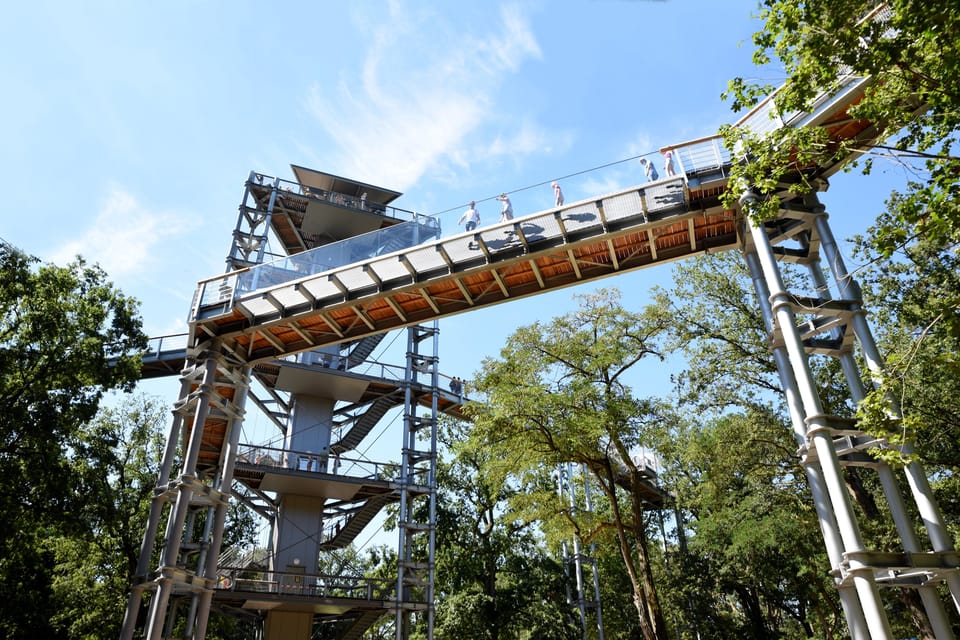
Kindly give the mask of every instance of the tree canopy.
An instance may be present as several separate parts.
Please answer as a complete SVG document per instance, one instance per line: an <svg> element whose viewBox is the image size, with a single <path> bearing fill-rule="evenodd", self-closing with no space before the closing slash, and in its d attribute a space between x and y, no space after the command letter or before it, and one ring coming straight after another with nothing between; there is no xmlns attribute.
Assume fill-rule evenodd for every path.
<svg viewBox="0 0 960 640"><path fill-rule="evenodd" d="M5 243L0 243L0 422L0 532L0 626L8 638L35 637L46 629L51 633L57 612L51 589L53 571L57 550L47 544L55 535L75 533L92 525L91 517L105 505L92 505L93 497L78 490L86 481L84 467L73 464L78 453L87 452L84 428L94 417L106 391L131 389L138 377L141 353L146 344L136 302L117 290L98 266L88 266L81 258L66 267L45 265Z"/></svg>
<svg viewBox="0 0 960 640"><path fill-rule="evenodd" d="M902 193L892 193L886 211L871 232L870 245L887 258L918 240L941 247L954 246L960 239L960 211L958 207L960 160L955 154L960 116L960 91L955 80L960 70L960 8L951 1L879 0L762 0L759 15L764 25L753 37L756 65L782 64L786 82L775 98L779 112L807 111L818 94L833 87L838 79L848 74L873 78L862 100L850 110L850 117L867 119L878 127L880 144L872 149L835 148L826 144L823 130L783 128L765 137L745 137L740 130L726 129L730 146L740 143L749 162L733 169L727 200L731 205L748 185L768 197L776 193L778 180L807 160L860 152L866 154L860 167L868 173L878 157L891 158L913 176ZM752 83L735 77L726 95L735 111L751 107L774 89L773 85ZM761 213L767 216L775 214L777 199L772 196ZM802 182L792 188L798 193L813 186Z"/></svg>
<svg viewBox="0 0 960 640"><path fill-rule="evenodd" d="M475 423L473 445L491 452L485 471L497 482L522 482L525 491L512 502L523 518L539 520L588 541L605 537L618 547L630 578L639 625L646 639L665 638L667 632L654 585L644 515L650 495L645 489L650 480L642 463L635 458L636 448L653 439L665 422L659 403L634 396L627 382L632 368L643 359L662 357L660 341L668 320L656 312L632 313L621 308L616 292L602 291L596 294L580 296L579 309L546 323L521 327L509 338L498 359L486 358L474 385L481 401L467 407ZM556 496L554 484L542 476L566 461L585 466L611 506L606 520L579 520Z"/></svg>

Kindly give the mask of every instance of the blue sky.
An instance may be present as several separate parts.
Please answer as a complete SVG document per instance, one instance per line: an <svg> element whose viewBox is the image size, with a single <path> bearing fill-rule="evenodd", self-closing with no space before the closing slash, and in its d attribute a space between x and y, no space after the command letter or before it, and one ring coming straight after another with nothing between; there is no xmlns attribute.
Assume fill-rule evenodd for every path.
<svg viewBox="0 0 960 640"><path fill-rule="evenodd" d="M518 216L552 206L551 179L579 174L561 181L568 202L644 182L638 161L616 162L704 135L737 118L719 98L729 79L738 75L779 83L783 75L775 68L759 71L751 63L750 35L759 28L756 0L577 0L514 2L441 2L389 1L260 3L199 1L69 3L40 1L12 3L0 24L0 70L6 93L0 104L0 166L6 185L0 237L41 259L63 264L78 253L103 266L122 291L141 300L146 329L152 336L185 331L185 317L197 281L222 273L246 177L251 170L291 179L289 164L302 165L404 192L396 206L438 216L448 235L468 200L477 200L484 223L496 220L495 194L509 190ZM571 294L593 290L592 284L457 317L441 322L441 370L469 378L485 355L495 355L515 327L571 310ZM823 196L839 239L864 230L876 215L889 188L903 179L896 166L880 164L871 177L840 173ZM670 284L669 266L602 281L623 291L627 304L640 306L651 284ZM175 400L175 380L144 384L146 390ZM666 376L652 368L647 379L659 390Z"/></svg>

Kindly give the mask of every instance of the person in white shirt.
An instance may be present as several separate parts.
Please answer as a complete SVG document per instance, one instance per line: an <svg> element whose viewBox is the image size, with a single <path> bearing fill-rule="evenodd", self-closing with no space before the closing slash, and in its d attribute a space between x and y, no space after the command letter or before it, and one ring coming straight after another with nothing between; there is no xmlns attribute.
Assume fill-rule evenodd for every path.
<svg viewBox="0 0 960 640"><path fill-rule="evenodd" d="M564 204L564 197L561 188L557 182L553 182L552 185L554 191L555 197L555 206L559 207Z"/></svg>
<svg viewBox="0 0 960 640"><path fill-rule="evenodd" d="M664 162L664 168L666 176L675 176L675 171L672 159L673 154L672 150L668 149L663 152Z"/></svg>
<svg viewBox="0 0 960 640"><path fill-rule="evenodd" d="M458 225L466 222L465 231L471 231L476 228L480 220L479 214L475 206L475 202L471 201L469 204L469 208L463 213L458 222Z"/></svg>
<svg viewBox="0 0 960 640"><path fill-rule="evenodd" d="M650 181L654 181L658 179L658 174L654 165L645 158L641 158L640 162L644 169L644 172L649 182Z"/></svg>
<svg viewBox="0 0 960 640"><path fill-rule="evenodd" d="M501 215L499 221L500 222L508 221L513 219L513 212L512 205L508 196L504 193L503 193L495 199L501 202Z"/></svg>

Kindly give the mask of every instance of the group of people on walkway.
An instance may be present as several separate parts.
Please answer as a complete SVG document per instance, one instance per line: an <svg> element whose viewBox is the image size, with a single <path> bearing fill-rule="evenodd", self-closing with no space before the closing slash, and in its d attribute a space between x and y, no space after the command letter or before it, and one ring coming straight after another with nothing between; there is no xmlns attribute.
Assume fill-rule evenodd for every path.
<svg viewBox="0 0 960 640"><path fill-rule="evenodd" d="M469 232L473 230L479 225L480 217L475 201L470 201L468 208L465 210L458 221L458 225L466 223L465 230ZM514 216L512 204L509 197L506 193L502 193L494 198L501 203L501 210L498 222L503 222L512 220ZM555 206L562 206L564 202L563 193L558 183L554 181L552 187L554 191L555 201Z"/></svg>
<svg viewBox="0 0 960 640"><path fill-rule="evenodd" d="M475 230L480 222L480 216L475 201L470 201L469 206L463 213L458 221L457 225L464 224L467 232ZM501 203L501 211L498 223L509 221L514 218L512 204L509 197L505 192L494 198ZM644 173L649 182L660 179L655 165L646 158L641 158L640 162L644 169ZM664 170L666 176L674 176L676 173L673 162L673 152L670 148L663 152ZM564 197L559 183L554 181L550 184L554 192L555 207L561 207L564 203Z"/></svg>
<svg viewBox="0 0 960 640"><path fill-rule="evenodd" d="M640 163L643 167L645 175L650 182L659 179L659 175L653 163L646 158L641 158ZM671 149L668 149L663 152L664 166L664 171L666 176L672 176L676 175L672 159L673 153Z"/></svg>

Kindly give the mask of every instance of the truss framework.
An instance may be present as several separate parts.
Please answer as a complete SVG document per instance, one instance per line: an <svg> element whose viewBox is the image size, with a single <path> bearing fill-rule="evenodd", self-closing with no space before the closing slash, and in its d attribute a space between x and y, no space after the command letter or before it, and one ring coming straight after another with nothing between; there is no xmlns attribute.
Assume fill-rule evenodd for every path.
<svg viewBox="0 0 960 640"><path fill-rule="evenodd" d="M853 640L887 640L893 637L879 591L881 587L917 589L936 639L946 640L954 637L936 586L945 582L956 608L960 611L960 562L920 462L912 462L904 470L908 491L928 535L926 548L917 537L903 490L890 466L870 452L891 445L860 430L854 420L826 413L809 365L812 355L839 359L851 401L856 405L865 397L866 389L853 348L858 346L873 379L882 377L882 361L866 319L858 286L848 272L827 221L827 213L814 194L785 204L778 220L759 224L744 216L743 251L769 333L769 341L787 399L801 462L804 468ZM845 483L844 468L868 469L877 473L902 549L893 552L867 549ZM788 292L780 265L786 261L805 266L812 294ZM821 257L828 266L830 282L821 267ZM749 206L753 195L743 201Z"/></svg>

